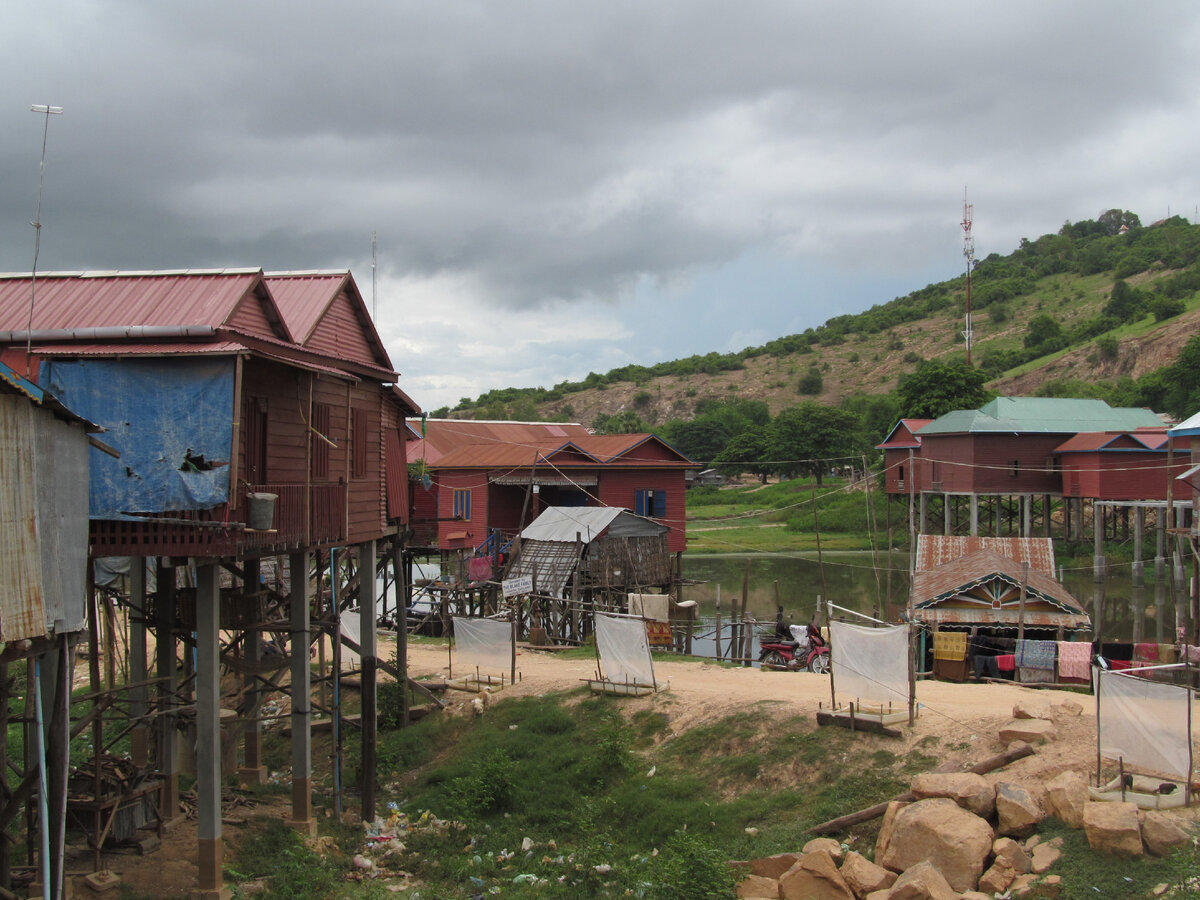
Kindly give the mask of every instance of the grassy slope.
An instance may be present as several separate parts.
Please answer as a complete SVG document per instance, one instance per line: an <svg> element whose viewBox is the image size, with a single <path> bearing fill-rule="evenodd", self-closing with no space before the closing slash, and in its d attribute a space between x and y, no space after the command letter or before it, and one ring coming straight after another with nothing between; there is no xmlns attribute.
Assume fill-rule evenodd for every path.
<svg viewBox="0 0 1200 900"><path fill-rule="evenodd" d="M633 409L651 426L676 418L690 418L699 400L736 397L766 401L773 415L808 398L833 405L849 395L891 392L901 377L913 371L920 359L961 356L964 300L963 279L946 283L951 301L946 308L928 317L872 334L849 333L842 344L813 346L812 352L748 358L742 370L709 375L661 376L639 383L621 382L576 392L537 406L538 414L546 418L563 417L589 425L598 416ZM1115 379L1123 375L1136 378L1171 362L1182 344L1200 325L1200 295L1187 300L1187 313L1161 324L1149 316L1111 332L1122 341L1122 352L1113 360L1100 360L1092 340L1004 373L990 386L1005 393L1032 393L1041 383L1057 378ZM1067 331L1073 324L1096 317L1108 300L1115 277L1111 272L1084 276L1064 272L1039 279L1027 293L979 311L973 317L973 357L977 362L990 352L1021 347L1030 318L1043 313L1053 316ZM822 373L823 390L815 396L799 394L797 384L813 365ZM1174 272L1160 268L1125 279L1132 285L1144 288ZM996 306L1003 310L1003 317L994 314Z"/></svg>

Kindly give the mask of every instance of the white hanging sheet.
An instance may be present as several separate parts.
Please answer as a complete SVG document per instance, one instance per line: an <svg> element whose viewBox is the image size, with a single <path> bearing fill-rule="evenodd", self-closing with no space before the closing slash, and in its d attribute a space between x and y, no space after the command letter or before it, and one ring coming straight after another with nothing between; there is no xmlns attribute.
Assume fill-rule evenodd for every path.
<svg viewBox="0 0 1200 900"><path fill-rule="evenodd" d="M829 623L835 697L838 704L866 700L876 703L897 702L907 704L909 699L909 637L907 624L875 628L834 621Z"/></svg>
<svg viewBox="0 0 1200 900"><path fill-rule="evenodd" d="M654 673L645 624L640 618L618 617L597 612L595 619L597 647L599 651L601 667L607 680L616 683L628 683L650 687L655 687Z"/></svg>
<svg viewBox="0 0 1200 900"><path fill-rule="evenodd" d="M1116 671L1096 670L1098 674L1097 690L1098 726L1102 756L1114 760L1122 758L1127 767L1162 773L1175 778L1189 780L1189 753L1188 712L1191 691L1184 687L1162 683Z"/></svg>
<svg viewBox="0 0 1200 900"><path fill-rule="evenodd" d="M456 654L460 665L466 665L484 672L502 674L510 672L512 666L513 640L511 623L497 620L454 616L453 621Z"/></svg>

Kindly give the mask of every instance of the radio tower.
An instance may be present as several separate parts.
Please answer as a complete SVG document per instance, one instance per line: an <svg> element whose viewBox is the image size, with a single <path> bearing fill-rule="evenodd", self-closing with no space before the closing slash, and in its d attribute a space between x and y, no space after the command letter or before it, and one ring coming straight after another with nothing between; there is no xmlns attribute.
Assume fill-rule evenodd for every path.
<svg viewBox="0 0 1200 900"><path fill-rule="evenodd" d="M966 354L966 362L969 367L973 361L971 357L973 336L972 323L971 290L971 275L974 259L974 241L972 233L973 217L973 204L967 202L967 193L964 187L964 197L962 226L964 233L964 243L963 252L966 262L965 297L965 328L962 334L965 340Z"/></svg>

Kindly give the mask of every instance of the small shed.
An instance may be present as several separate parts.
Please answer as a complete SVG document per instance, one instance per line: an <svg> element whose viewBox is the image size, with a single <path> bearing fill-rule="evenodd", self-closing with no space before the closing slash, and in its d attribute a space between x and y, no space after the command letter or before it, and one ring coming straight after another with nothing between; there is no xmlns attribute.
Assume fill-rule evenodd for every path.
<svg viewBox="0 0 1200 900"><path fill-rule="evenodd" d="M621 508L609 507L550 507L521 532L519 549L515 550L509 577L533 576L539 595L566 597L573 579L577 590L610 591L615 594L639 593L653 586L669 592L673 574L666 526Z"/></svg>

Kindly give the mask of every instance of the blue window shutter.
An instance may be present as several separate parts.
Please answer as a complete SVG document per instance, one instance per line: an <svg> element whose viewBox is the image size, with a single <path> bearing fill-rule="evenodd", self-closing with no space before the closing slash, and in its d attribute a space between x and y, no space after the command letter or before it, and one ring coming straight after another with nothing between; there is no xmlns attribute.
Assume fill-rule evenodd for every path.
<svg viewBox="0 0 1200 900"><path fill-rule="evenodd" d="M646 516L646 507L647 491L643 489L636 490L635 501L635 514L642 516Z"/></svg>
<svg viewBox="0 0 1200 900"><path fill-rule="evenodd" d="M666 518L666 496L665 491L655 491L653 494L653 517L662 518Z"/></svg>

